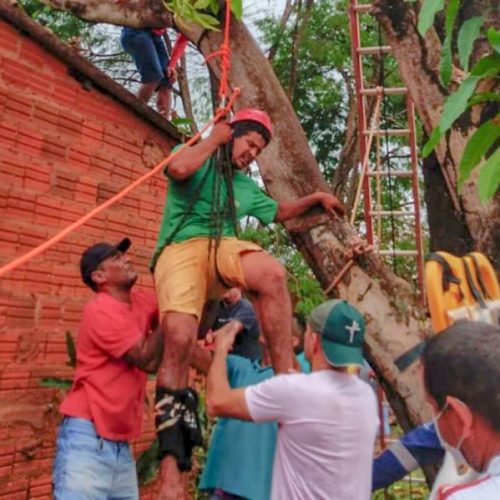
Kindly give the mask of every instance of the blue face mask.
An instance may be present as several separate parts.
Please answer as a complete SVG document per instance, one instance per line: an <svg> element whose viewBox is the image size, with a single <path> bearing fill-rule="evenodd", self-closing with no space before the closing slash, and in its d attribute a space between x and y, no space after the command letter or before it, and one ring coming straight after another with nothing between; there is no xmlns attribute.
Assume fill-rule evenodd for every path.
<svg viewBox="0 0 500 500"><path fill-rule="evenodd" d="M445 406L440 410L438 414L433 417L433 421L437 436L443 448L447 452L453 457L458 474L460 475L468 471L469 467L470 467L460 449L461 446L465 438L465 434L463 431L458 443L454 446L450 445L442 436L439 427L438 422L441 417L444 413L448 406L448 402L446 402Z"/></svg>

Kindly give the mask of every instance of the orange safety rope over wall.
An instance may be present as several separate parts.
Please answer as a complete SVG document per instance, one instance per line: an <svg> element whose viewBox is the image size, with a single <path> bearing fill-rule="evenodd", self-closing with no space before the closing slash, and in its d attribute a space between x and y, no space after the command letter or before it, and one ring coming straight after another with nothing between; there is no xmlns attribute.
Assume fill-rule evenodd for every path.
<svg viewBox="0 0 500 500"><path fill-rule="evenodd" d="M221 76L219 90L219 95L224 106L219 108L211 120L196 134L180 148L157 164L153 169L134 181L123 190L96 207L84 216L68 226L48 240L23 255L0 268L0 278L9 272L19 267L40 254L60 241L69 234L82 226L91 219L104 210L117 202L141 184L164 169L170 160L174 158L185 148L197 142L204 132L211 126L227 115L230 111L236 98L240 95L240 88L235 87L228 102L226 103L228 83L227 82L230 64L230 49L229 40L231 9L231 1L227 0L226 5L226 10L224 40L221 46L220 50L208 56L207 61L210 57L221 54Z"/></svg>

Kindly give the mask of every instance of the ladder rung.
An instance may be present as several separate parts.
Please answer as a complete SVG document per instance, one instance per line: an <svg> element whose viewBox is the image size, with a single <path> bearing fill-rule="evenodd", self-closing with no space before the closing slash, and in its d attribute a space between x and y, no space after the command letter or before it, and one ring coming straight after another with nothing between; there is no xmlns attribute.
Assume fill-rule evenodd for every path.
<svg viewBox="0 0 500 500"><path fill-rule="evenodd" d="M406 216L411 217L409 216L414 217L416 212L412 211L387 211L381 210L383 211L373 210L375 211L370 211L370 215L373 216L393 216L404 217Z"/></svg>
<svg viewBox="0 0 500 500"><path fill-rule="evenodd" d="M383 88L383 94L386 95L403 95L407 94L408 90L406 87L391 87L387 88ZM378 94L378 90L375 88L370 88L368 89L363 89L361 92L362 95L367 96L375 96Z"/></svg>
<svg viewBox="0 0 500 500"><path fill-rule="evenodd" d="M393 177L410 178L414 175L411 171L397 171L381 170L380 172L380 176L388 177L389 176ZM369 171L367 176L373 177L377 177L377 171Z"/></svg>
<svg viewBox="0 0 500 500"><path fill-rule="evenodd" d="M395 256L410 257L414 257L418 256L418 251L414 250L400 250L394 249L396 250L382 250L378 251L378 254L382 256Z"/></svg>
<svg viewBox="0 0 500 500"><path fill-rule="evenodd" d="M374 135L385 136L387 133L387 135L398 136L406 136L410 134L410 129L378 129L374 131ZM370 136L371 132L370 130L366 130L365 132L364 130L364 135Z"/></svg>
<svg viewBox="0 0 500 500"><path fill-rule="evenodd" d="M377 55L390 53L392 51L392 47L389 45L385 45L383 46L361 47L357 48L358 54L365 55Z"/></svg>
<svg viewBox="0 0 500 500"><path fill-rule="evenodd" d="M357 12L370 12L372 9L372 4L359 4L354 6L354 10Z"/></svg>

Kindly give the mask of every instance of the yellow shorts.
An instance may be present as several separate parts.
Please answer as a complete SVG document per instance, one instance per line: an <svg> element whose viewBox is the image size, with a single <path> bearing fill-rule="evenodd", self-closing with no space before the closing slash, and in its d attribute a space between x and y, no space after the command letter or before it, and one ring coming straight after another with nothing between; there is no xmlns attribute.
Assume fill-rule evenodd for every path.
<svg viewBox="0 0 500 500"><path fill-rule="evenodd" d="M157 261L154 271L154 277L161 321L167 312L180 312L194 315L199 320L206 300L220 297L230 287L237 287L246 288L241 263L240 255L247 252L262 251L261 247L254 243L233 238L221 238L217 251L217 270L215 266L215 241L212 246L209 256L209 238L201 237L192 239L179 243L174 243L164 248Z"/></svg>

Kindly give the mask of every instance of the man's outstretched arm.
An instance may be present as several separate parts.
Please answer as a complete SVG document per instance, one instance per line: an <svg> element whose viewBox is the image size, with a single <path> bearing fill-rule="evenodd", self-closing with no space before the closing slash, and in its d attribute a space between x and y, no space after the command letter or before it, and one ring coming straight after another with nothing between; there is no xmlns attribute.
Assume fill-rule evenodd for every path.
<svg viewBox="0 0 500 500"><path fill-rule="evenodd" d="M281 222L300 216L315 205L321 204L327 212L335 211L339 215L344 215L344 208L338 199L329 193L321 192L316 192L314 193L295 200L290 200L279 202L275 218L275 222Z"/></svg>
<svg viewBox="0 0 500 500"><path fill-rule="evenodd" d="M230 387L227 375L227 356L234 342L235 337L238 332L235 328L227 329L222 328L217 332L214 357L208 373L207 382L207 413L211 416L221 416L234 418L238 418L242 420L251 420L246 401L244 388L234 389Z"/></svg>

